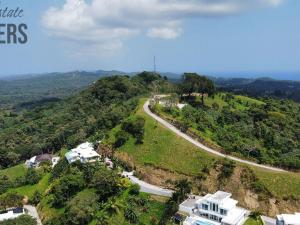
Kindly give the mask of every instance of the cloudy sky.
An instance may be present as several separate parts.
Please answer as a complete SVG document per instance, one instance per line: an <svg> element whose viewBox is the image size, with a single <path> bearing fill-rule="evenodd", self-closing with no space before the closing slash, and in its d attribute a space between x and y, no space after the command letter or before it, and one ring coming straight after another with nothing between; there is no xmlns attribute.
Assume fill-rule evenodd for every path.
<svg viewBox="0 0 300 225"><path fill-rule="evenodd" d="M157 56L157 66L160 71L177 72L192 71L209 74L235 75L239 74L248 75L276 75L284 73L288 74L300 72L300 0L294 0L42 0L1 0L0 8L8 7L22 7L25 11L25 17L15 23L24 22L29 26L29 43L23 46L19 45L0 45L1 55L0 66L2 75L6 74L33 73L78 70L112 69L128 71L153 70L153 56ZM1 18L1 23L6 23L5 19Z"/></svg>

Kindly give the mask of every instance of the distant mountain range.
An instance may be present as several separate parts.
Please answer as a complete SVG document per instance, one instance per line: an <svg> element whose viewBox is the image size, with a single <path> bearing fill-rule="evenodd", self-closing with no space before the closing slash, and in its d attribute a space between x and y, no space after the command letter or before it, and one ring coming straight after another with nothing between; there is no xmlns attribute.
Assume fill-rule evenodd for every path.
<svg viewBox="0 0 300 225"><path fill-rule="evenodd" d="M102 70L88 72L84 71L76 71L64 73L56 73L19 75L0 78L0 106L18 105L29 107L49 101L55 101L80 91L102 77L116 75L127 75L131 76L136 74L139 72L134 72L128 73L115 70L108 71ZM216 82L215 83L217 87L223 90L246 94L257 97L262 96L269 96L281 98L288 98L300 102L300 82L294 81L283 81L270 78L259 78L255 79L241 78L227 78L209 77ZM177 82L180 78L182 74L171 73L167 72L160 74L167 77L172 81Z"/></svg>

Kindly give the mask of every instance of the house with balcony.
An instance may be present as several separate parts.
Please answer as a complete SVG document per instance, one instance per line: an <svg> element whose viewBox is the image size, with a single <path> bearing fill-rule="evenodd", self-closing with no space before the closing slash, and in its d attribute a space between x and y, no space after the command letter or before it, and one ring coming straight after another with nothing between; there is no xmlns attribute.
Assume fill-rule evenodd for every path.
<svg viewBox="0 0 300 225"><path fill-rule="evenodd" d="M246 221L247 217L247 211L244 209L237 206L238 201L231 198L232 194L225 192L219 191L213 194L208 194L203 197L195 196L191 197L184 202L179 206L179 210L188 214L189 215L183 224L186 225L242 225Z"/></svg>
<svg viewBox="0 0 300 225"><path fill-rule="evenodd" d="M67 160L70 164L74 162L79 161L82 163L90 163L99 161L101 157L100 156L94 149L93 144L88 142L87 142L80 145L66 153L65 156Z"/></svg>
<svg viewBox="0 0 300 225"><path fill-rule="evenodd" d="M294 214L282 214L277 216L276 219L276 225L300 225L300 213L296 213Z"/></svg>

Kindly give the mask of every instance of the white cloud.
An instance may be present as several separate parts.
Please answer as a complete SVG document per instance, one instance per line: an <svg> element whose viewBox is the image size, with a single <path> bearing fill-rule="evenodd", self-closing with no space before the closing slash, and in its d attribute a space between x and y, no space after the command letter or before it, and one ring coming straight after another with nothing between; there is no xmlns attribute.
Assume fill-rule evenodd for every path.
<svg viewBox="0 0 300 225"><path fill-rule="evenodd" d="M51 8L46 11L42 19L43 26L45 27L49 34L70 41L78 43L86 43L97 48L109 49L111 45L113 50L121 46L124 40L141 33L145 33L148 37L153 38L173 39L179 37L183 31L183 20L190 18L195 18L207 16L213 17L230 15L257 8L277 6L285 0L88 0L66 0L64 4L61 8Z"/></svg>

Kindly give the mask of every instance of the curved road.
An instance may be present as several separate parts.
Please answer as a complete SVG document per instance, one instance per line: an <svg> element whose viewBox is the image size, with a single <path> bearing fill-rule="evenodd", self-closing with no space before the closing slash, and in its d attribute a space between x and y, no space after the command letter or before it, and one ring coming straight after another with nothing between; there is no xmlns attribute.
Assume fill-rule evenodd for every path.
<svg viewBox="0 0 300 225"><path fill-rule="evenodd" d="M221 157L230 159L234 161L250 165L256 167L274 171L277 172L286 172L285 170L270 166L258 164L250 161L245 160L235 157L227 155L226 155L204 145L179 130L171 124L155 114L150 111L149 106L149 100L144 104L143 108L145 112L146 113L154 119L173 132L191 143L196 146L208 152L218 156Z"/></svg>
<svg viewBox="0 0 300 225"><path fill-rule="evenodd" d="M152 185L143 181L139 179L133 175L133 172L124 172L121 174L125 177L129 178L132 183L137 184L140 186L141 193L142 192L143 192L160 196L169 197L171 197L173 193L173 191L171 190L165 189L161 187L154 185Z"/></svg>

